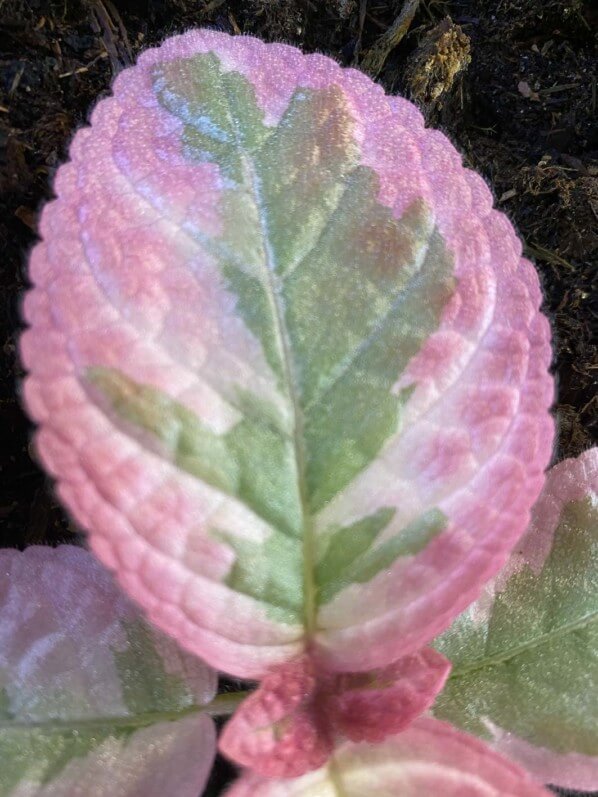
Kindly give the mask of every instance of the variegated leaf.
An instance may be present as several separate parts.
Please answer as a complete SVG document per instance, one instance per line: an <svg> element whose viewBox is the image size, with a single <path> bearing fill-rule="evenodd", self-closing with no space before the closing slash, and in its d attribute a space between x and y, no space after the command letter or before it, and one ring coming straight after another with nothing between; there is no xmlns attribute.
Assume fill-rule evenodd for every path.
<svg viewBox="0 0 598 797"><path fill-rule="evenodd" d="M296 48L195 30L142 55L137 66L118 75L113 97L98 104L90 128L79 131L55 183L57 198L41 215L42 242L32 253L22 356L29 373L25 387L27 408L40 425L36 444L64 502L91 536L91 546L155 623L212 664L239 676L258 677L309 650L324 668L351 671L382 667L421 648L476 596L481 583L496 571L527 524L531 506L541 486L552 438L549 328L539 308L539 283L507 218L492 209L491 194L479 177L463 169L459 156L442 133L426 130L416 109L404 100L388 97L365 76L318 55L303 56Z"/></svg>
<svg viewBox="0 0 598 797"><path fill-rule="evenodd" d="M598 447L559 464L549 472L544 491L534 510L532 525L501 574L485 588L480 598L433 644L454 662L453 674L434 708L434 714L492 742L497 749L522 763L542 781L587 791L598 789Z"/></svg>
<svg viewBox="0 0 598 797"><path fill-rule="evenodd" d="M427 797L432 794L447 797L549 797L549 793L533 782L525 772L477 740L435 719L420 719L405 731L378 744L346 743L340 746L326 765L315 771L296 779L266 779L250 773L244 775L227 793L227 797L351 797L371 795L378 797Z"/></svg>
<svg viewBox="0 0 598 797"><path fill-rule="evenodd" d="M212 720L198 709L214 696L217 674L200 661L179 650L176 643L146 625L136 608L122 596L109 574L83 549L65 545L59 548L33 547L22 553L14 550L0 550L0 797L162 797L198 797L209 774L215 750L215 735Z"/></svg>

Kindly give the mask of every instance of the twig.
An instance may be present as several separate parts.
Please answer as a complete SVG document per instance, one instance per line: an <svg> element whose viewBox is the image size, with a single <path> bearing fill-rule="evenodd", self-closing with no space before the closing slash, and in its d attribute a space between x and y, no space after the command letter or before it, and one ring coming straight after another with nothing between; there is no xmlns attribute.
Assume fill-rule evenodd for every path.
<svg viewBox="0 0 598 797"><path fill-rule="evenodd" d="M224 4L225 0L210 0L204 3L204 7L201 9L200 13L203 17L210 14Z"/></svg>
<svg viewBox="0 0 598 797"><path fill-rule="evenodd" d="M99 61L103 59L108 58L108 53L104 51L100 53L93 59L85 65L69 71L61 73L57 77L61 79L86 72Z"/></svg>
<svg viewBox="0 0 598 797"><path fill-rule="evenodd" d="M418 9L420 0L406 0L399 14L389 29L380 36L373 46L366 52L361 62L361 68L373 77L377 77L381 71L389 54L400 42L408 31Z"/></svg>
<svg viewBox="0 0 598 797"><path fill-rule="evenodd" d="M556 253L543 247L536 243L534 244L527 244L525 247L526 253L539 258L553 264L561 265L574 272L575 268L574 265L560 256Z"/></svg>
<svg viewBox="0 0 598 797"><path fill-rule="evenodd" d="M361 51L362 37L367 9L367 4L368 0L360 0L359 8L358 27L358 33L353 58L353 65L358 65L359 57Z"/></svg>
<svg viewBox="0 0 598 797"><path fill-rule="evenodd" d="M132 62L133 58L125 27L117 10L109 0L88 0L89 4L101 31L101 40L108 55L114 76L119 73L123 67L129 66ZM122 43L115 37L115 33L119 33Z"/></svg>
<svg viewBox="0 0 598 797"><path fill-rule="evenodd" d="M571 83L567 84L555 85L551 87L543 89L539 89L537 93L540 94L550 94L567 90L578 87L581 84L577 83Z"/></svg>

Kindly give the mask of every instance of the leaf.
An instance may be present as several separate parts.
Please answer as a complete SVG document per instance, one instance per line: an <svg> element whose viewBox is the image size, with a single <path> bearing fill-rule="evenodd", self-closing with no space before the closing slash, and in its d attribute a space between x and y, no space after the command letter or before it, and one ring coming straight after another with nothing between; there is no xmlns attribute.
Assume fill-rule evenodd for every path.
<svg viewBox="0 0 598 797"><path fill-rule="evenodd" d="M227 793L227 797L304 797L362 797L367 794L374 794L378 797L420 797L424 795L441 794L445 797L486 797L493 795L505 797L548 797L548 792L533 782L523 770L500 756L479 741L437 720L427 718L418 720L405 731L378 744L344 743L336 750L332 759L322 768L296 779L286 780L263 779L253 773L244 774Z"/></svg>
<svg viewBox="0 0 598 797"><path fill-rule="evenodd" d="M219 740L219 749L227 756L240 765L248 767L266 777L294 777L324 765L333 750L333 736L324 713L316 708L316 675L309 657L302 657L277 668L265 677L257 690L246 699L227 723Z"/></svg>
<svg viewBox="0 0 598 797"><path fill-rule="evenodd" d="M174 642L146 625L135 608L123 597L107 572L85 550L71 546L55 548L31 547L23 552L0 549L0 797L103 797L162 797L166 794L196 797L208 779L215 748L213 721L198 708L212 699L216 689L216 673L198 660L180 651Z"/></svg>
<svg viewBox="0 0 598 797"><path fill-rule="evenodd" d="M97 104L90 128L78 132L41 220L42 241L30 257L31 290L24 304L28 329L21 340L27 408L40 426L36 439L40 457L58 482L58 494L90 537L90 546L155 623L209 663L241 677L258 678L309 650L327 670L369 671L418 651L476 596L482 582L496 572L528 522L529 510L541 487L552 439L549 328L539 308L539 283L507 219L492 209L488 188L467 170L444 135L427 130L411 104L387 96L366 77L317 55L304 56L290 47L196 30L147 52L115 81L114 96Z"/></svg>
<svg viewBox="0 0 598 797"><path fill-rule="evenodd" d="M311 658L305 656L276 668L264 678L258 689L246 699L226 725L219 741L220 750L234 761L266 777L295 777L325 764L334 749L334 741L344 736L354 741L381 741L384 737L402 730L431 706L446 680L451 664L433 649L429 648L399 660L386 668L365 673L328 673L318 672Z"/></svg>
<svg viewBox="0 0 598 797"><path fill-rule="evenodd" d="M534 509L533 520L529 530L501 574L485 587L480 599L433 644L454 662L453 674L435 706L434 713L489 741L500 751L521 762L542 781L587 791L598 789L598 665L596 654L598 647L598 447L560 463L549 472L544 491Z"/></svg>
<svg viewBox="0 0 598 797"><path fill-rule="evenodd" d="M403 657L388 667L367 673L356 674L344 673L339 677L327 701L327 710L334 719L334 726L338 733L354 741L378 742L391 734L401 731L420 715L429 709L446 682L451 666L449 661L431 648L425 648L417 653Z"/></svg>

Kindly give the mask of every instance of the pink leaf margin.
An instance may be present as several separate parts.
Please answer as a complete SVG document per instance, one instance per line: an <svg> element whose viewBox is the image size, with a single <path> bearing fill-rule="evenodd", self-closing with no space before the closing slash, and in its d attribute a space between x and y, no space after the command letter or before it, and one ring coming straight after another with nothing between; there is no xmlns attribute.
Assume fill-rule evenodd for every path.
<svg viewBox="0 0 598 797"><path fill-rule="evenodd" d="M500 756L480 741L443 722L428 718L418 720L405 731L376 744L346 742L337 748L330 765L297 779L265 779L251 773L245 773L227 793L227 797L316 797L321 795L342 793L346 797L361 797L369 793L384 797L419 797L436 794L446 797L488 797L492 795L503 797L549 797L549 792L534 782L528 774L517 765Z"/></svg>
<svg viewBox="0 0 598 797"><path fill-rule="evenodd" d="M581 501L589 498L595 502L598 502L598 446L588 450L577 457L564 460L552 467L547 473L545 485L540 497L533 508L530 528L521 541L520 552L522 557L536 573L540 571L551 550L555 533L559 525L563 511L569 503ZM500 581L505 577L501 572Z"/></svg>
<svg viewBox="0 0 598 797"><path fill-rule="evenodd" d="M524 767L540 783L551 783L567 790L595 792L598 782L598 758L574 752L562 754L556 753L552 750L532 744L519 737L489 723L489 729L493 735L491 744L494 749Z"/></svg>

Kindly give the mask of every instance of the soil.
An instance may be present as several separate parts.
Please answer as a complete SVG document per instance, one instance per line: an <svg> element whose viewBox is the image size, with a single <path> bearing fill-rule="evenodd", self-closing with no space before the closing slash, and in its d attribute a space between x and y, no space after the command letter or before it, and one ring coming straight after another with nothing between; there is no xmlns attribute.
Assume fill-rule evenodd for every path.
<svg viewBox="0 0 598 797"><path fill-rule="evenodd" d="M132 62L139 51L174 33L201 26L295 44L308 52L318 51L371 72L389 92L405 94L420 104L430 124L442 128L463 154L466 163L480 172L492 187L499 207L511 217L542 277L547 315L552 321L555 343L554 371L558 379L556 460L579 454L596 441L598 361L595 336L598 312L598 183L597 54L598 6L589 0L398 0L98 0L0 0L0 301L0 421L1 427L0 546L17 546L78 540L76 530L57 504L48 480L38 467L31 449L31 427L23 414L18 393L23 374L16 352L28 252L36 239L37 211L52 194L52 176L66 155L73 132L85 123L96 101L107 94L114 75ZM220 794L231 768L219 761L207 793Z"/></svg>

